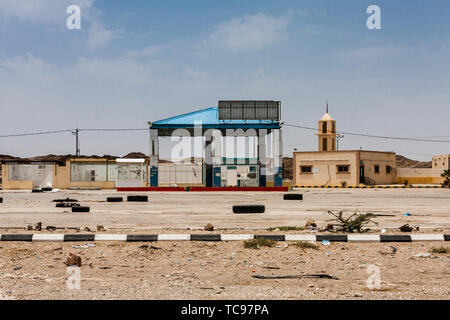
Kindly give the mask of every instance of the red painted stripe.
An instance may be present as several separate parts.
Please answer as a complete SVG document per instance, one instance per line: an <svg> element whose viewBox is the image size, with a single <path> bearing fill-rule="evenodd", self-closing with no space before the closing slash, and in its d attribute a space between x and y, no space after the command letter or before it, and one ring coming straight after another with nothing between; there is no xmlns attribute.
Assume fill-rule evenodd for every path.
<svg viewBox="0 0 450 320"><path fill-rule="evenodd" d="M249 191L253 192L256 191L270 192L268 191L279 192L286 192L288 191L288 187L191 187L190 190L192 192L202 192L207 191L211 192L224 191L240 191L242 192Z"/></svg>
<svg viewBox="0 0 450 320"><path fill-rule="evenodd" d="M166 192L177 191L177 192L181 191L185 191L185 188L181 187L124 187L120 188L117 188L117 191L120 192L128 192L126 191L134 192L138 191L157 192Z"/></svg>

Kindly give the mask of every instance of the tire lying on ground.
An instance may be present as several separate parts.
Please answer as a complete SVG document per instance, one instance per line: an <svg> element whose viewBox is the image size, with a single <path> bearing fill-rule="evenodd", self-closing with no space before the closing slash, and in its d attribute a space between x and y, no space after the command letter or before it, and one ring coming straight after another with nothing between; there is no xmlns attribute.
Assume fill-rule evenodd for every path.
<svg viewBox="0 0 450 320"><path fill-rule="evenodd" d="M121 197L107 197L107 202L122 202L123 200L123 198Z"/></svg>
<svg viewBox="0 0 450 320"><path fill-rule="evenodd" d="M41 190L46 192L51 191L52 191L52 188L50 187L45 187L41 188Z"/></svg>
<svg viewBox="0 0 450 320"><path fill-rule="evenodd" d="M233 208L233 213L237 214L256 213L264 213L265 211L265 206L263 205L234 205Z"/></svg>
<svg viewBox="0 0 450 320"><path fill-rule="evenodd" d="M90 212L90 208L88 207L79 206L75 206L73 207L72 208L72 212Z"/></svg>
<svg viewBox="0 0 450 320"><path fill-rule="evenodd" d="M40 189L34 189L33 188L32 193L41 193L44 192Z"/></svg>
<svg viewBox="0 0 450 320"><path fill-rule="evenodd" d="M148 196L127 196L127 201L130 202L147 202L148 200Z"/></svg>
<svg viewBox="0 0 450 320"><path fill-rule="evenodd" d="M301 194L297 194L294 193L290 194L284 194L283 199L284 200L303 200L303 195Z"/></svg>

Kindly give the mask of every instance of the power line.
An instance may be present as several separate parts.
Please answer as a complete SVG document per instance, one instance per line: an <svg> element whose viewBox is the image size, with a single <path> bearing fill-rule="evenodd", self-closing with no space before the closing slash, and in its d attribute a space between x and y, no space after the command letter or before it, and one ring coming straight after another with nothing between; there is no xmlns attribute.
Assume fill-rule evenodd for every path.
<svg viewBox="0 0 450 320"><path fill-rule="evenodd" d="M63 133L67 133L72 132L72 130L66 129L64 130L49 131L41 132L26 133L18 134L14 134L0 135L0 139L1 138L18 137L27 136L44 135L49 134Z"/></svg>
<svg viewBox="0 0 450 320"><path fill-rule="evenodd" d="M92 129L79 129L79 131L95 131L110 132L127 131L147 131L150 129L148 128L112 128L104 129L94 128Z"/></svg>
<svg viewBox="0 0 450 320"><path fill-rule="evenodd" d="M52 134L65 133L86 132L114 132L137 131L148 131L148 128L87 128L83 129L69 129L50 131L36 132L28 133L14 134L0 135L0 138L22 137L27 136L31 136ZM426 139L406 137L382 136L351 132L340 131L336 134L343 134L362 137L383 139L396 140L408 141L423 142L450 143L450 140L444 140ZM302 129L308 130L312 130L316 131L319 129L311 127L292 124L283 124L284 126Z"/></svg>
<svg viewBox="0 0 450 320"><path fill-rule="evenodd" d="M75 133L76 131L81 132L85 131L90 132L88 131L108 132L112 132L133 131L146 131L150 130L147 128L106 128L108 129L100 128L88 128L86 129L69 129L50 131L36 132L28 133L16 134L12 134L0 135L0 138L21 137L26 136L47 135L47 134L68 133Z"/></svg>
<svg viewBox="0 0 450 320"><path fill-rule="evenodd" d="M342 134L356 136L371 138L385 139L394 140L413 141L420 142L429 142L446 143L450 143L450 140L442 140L422 139L416 138L400 137L386 136L372 135L359 133L349 132L340 131L335 133L340 134ZM316 131L319 130L316 128L308 127L304 126L289 124L284 124L284 126Z"/></svg>

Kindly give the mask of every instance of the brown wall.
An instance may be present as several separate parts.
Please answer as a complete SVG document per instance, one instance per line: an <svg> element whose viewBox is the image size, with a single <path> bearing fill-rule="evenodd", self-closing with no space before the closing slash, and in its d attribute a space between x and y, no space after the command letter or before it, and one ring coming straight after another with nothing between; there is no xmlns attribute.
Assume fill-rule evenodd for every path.
<svg viewBox="0 0 450 320"><path fill-rule="evenodd" d="M357 163L357 153L352 151L345 152L343 151L335 151L331 152L295 152L293 158L293 165L294 185L316 185L320 186L325 185L341 185L342 182L346 182L349 185L354 186L359 184L359 179ZM337 173L337 165L350 165L348 173ZM300 166L312 166L312 173L300 173Z"/></svg>
<svg viewBox="0 0 450 320"><path fill-rule="evenodd" d="M367 183L369 184L373 183L378 185L387 184L396 184L396 163L395 154L393 153L372 152L368 151L360 151L360 165L364 165L365 175L368 179ZM389 174L386 173L386 166L391 166L391 173ZM377 164L379 167L379 173L375 173L375 167Z"/></svg>
<svg viewBox="0 0 450 320"><path fill-rule="evenodd" d="M340 186L344 182L349 186L356 186L360 184L360 165L364 165L365 175L368 178L366 182L371 182L375 184L392 184L396 183L396 168L395 153L363 151L355 150L357 151L340 151L318 152L295 152L293 156L293 165L294 185L331 186ZM349 165L349 172L345 173L337 171L337 165ZM312 166L312 173L300 173L300 166ZM380 173L374 174L374 165L380 165ZM391 174L386 174L386 165L391 166Z"/></svg>
<svg viewBox="0 0 450 320"><path fill-rule="evenodd" d="M114 163L116 162L113 160L99 159L95 158L91 159L71 159L66 161L64 165L54 164L52 182L52 187L56 189L85 188L89 188L112 189L116 188L114 181L70 181L70 163L73 162L107 163L105 162ZM8 181L8 164L2 164L2 188L5 190L31 190L33 187L33 181ZM148 177L148 164L146 161L146 177ZM142 187L145 187L149 184L144 180Z"/></svg>

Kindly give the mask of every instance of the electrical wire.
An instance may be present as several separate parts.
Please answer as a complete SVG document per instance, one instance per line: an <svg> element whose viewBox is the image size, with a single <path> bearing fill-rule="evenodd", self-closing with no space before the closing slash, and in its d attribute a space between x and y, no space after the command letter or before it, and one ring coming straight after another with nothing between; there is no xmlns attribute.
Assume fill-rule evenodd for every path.
<svg viewBox="0 0 450 320"><path fill-rule="evenodd" d="M403 137L384 136L374 135L373 135L358 133L341 131L339 132L335 132L338 134L342 134L356 136L371 138L385 139L394 140L412 141L419 142L427 142L446 143L450 143L450 140L444 140L424 139ZM309 127L291 124L286 124L285 122L284 126L316 131L319 129L315 128Z"/></svg>

